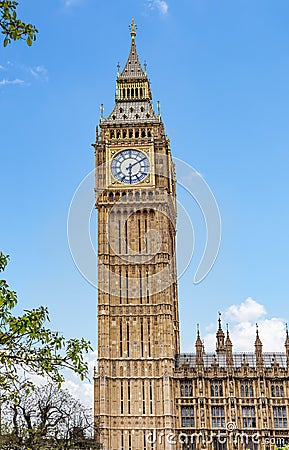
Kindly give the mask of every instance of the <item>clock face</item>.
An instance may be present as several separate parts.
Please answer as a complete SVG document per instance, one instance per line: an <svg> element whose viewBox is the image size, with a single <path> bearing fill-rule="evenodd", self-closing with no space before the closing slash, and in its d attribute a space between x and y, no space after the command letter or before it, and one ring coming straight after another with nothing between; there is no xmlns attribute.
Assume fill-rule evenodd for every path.
<svg viewBox="0 0 289 450"><path fill-rule="evenodd" d="M120 152L113 158L111 166L111 170L114 177L119 181L123 183L130 184L135 184L141 181L148 175L150 168L149 160L145 154L137 150L133 149L128 149Z"/></svg>

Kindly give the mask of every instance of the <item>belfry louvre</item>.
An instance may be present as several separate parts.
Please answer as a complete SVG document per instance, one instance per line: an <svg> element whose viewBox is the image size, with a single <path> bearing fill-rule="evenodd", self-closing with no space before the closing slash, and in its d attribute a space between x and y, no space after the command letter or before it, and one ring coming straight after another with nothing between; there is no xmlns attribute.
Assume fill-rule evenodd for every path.
<svg viewBox="0 0 289 450"><path fill-rule="evenodd" d="M115 105L109 117L101 118L94 145L96 170L96 205L98 213L98 366L94 378L94 393L95 417L100 419L102 430L100 438L104 450L120 450L207 449L211 450L256 449L272 449L275 443L280 446L288 442L289 374L289 337L286 331L284 353L263 353L261 340L257 328L254 352L250 353L234 353L228 329L224 333L220 316L216 334L216 350L214 354L206 353L198 329L194 354L180 354L177 278L175 247L176 223L176 176L172 159L170 145L159 110L154 112L149 79L139 60L136 45L136 27L133 20L131 26L131 45L128 59L122 71L117 73Z"/></svg>

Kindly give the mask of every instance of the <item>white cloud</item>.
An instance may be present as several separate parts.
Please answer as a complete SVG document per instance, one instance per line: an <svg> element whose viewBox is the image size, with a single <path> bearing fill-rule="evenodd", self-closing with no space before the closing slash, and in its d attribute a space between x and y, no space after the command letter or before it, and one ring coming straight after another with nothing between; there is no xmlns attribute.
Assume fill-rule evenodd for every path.
<svg viewBox="0 0 289 450"><path fill-rule="evenodd" d="M0 80L0 86L11 85L17 85L25 83L23 82L25 81L17 78L12 80L6 79L4 79Z"/></svg>
<svg viewBox="0 0 289 450"><path fill-rule="evenodd" d="M168 3L166 1L162 0L156 0L155 2L156 6L158 9L162 14L166 14L168 11Z"/></svg>
<svg viewBox="0 0 289 450"><path fill-rule="evenodd" d="M236 322L229 326L230 332L230 336L233 346L233 351L240 352L253 352L256 335L256 322L258 322L259 335L263 344L263 351L268 352L281 352L285 351L284 347L285 337L285 324L282 318L266 318L267 313L265 307L261 304L249 297L245 301L238 305L232 305L224 312L223 317L230 322ZM215 329L212 333L212 323L205 329L210 332L204 336L205 346L205 351L210 352L215 351L216 345L216 332L217 324L215 324ZM224 322L223 329L225 329Z"/></svg>
<svg viewBox="0 0 289 450"><path fill-rule="evenodd" d="M94 367L96 366L97 356L97 352L92 352L85 356L85 361L87 362L89 371L88 375L88 379L81 381L77 375L71 371L65 371L64 375L66 380L62 387L67 389L74 397L81 401L81 403L88 407L93 407L93 377Z"/></svg>
<svg viewBox="0 0 289 450"><path fill-rule="evenodd" d="M167 14L168 12L169 5L168 4L165 0L147 0L147 8L151 10L157 10L163 15Z"/></svg>
<svg viewBox="0 0 289 450"><path fill-rule="evenodd" d="M33 77L37 79L41 79L45 81L48 81L48 72L46 68L42 65L40 65L33 68L29 68L30 72L33 76Z"/></svg>
<svg viewBox="0 0 289 450"><path fill-rule="evenodd" d="M224 317L231 321L240 323L246 321L255 321L265 316L266 312L265 306L257 302L250 297L243 302L239 305L234 304L229 307L225 313Z"/></svg>

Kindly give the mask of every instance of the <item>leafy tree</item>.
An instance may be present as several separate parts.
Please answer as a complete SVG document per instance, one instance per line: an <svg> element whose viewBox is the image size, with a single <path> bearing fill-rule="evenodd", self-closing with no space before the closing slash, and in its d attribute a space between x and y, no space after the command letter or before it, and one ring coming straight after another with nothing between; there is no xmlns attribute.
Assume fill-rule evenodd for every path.
<svg viewBox="0 0 289 450"><path fill-rule="evenodd" d="M2 432L0 436L0 448L9 450L28 449L32 450L65 449L93 449L100 448L93 438L93 418L91 409L85 407L77 400L72 397L68 391L60 389L55 383L49 383L41 387L36 387L29 393L20 388L17 402L8 399L2 406Z"/></svg>
<svg viewBox="0 0 289 450"><path fill-rule="evenodd" d="M9 0L0 1L0 25L1 31L4 36L3 44L5 48L12 40L19 40L21 39L26 40L27 45L31 46L33 42L36 38L38 31L35 26L29 23L26 23L19 19L17 15L17 11L18 1Z"/></svg>
<svg viewBox="0 0 289 450"><path fill-rule="evenodd" d="M92 350L89 342L84 339L65 339L59 332L51 331L46 325L49 320L48 309L42 306L31 310L24 310L24 314L17 316L13 315L13 310L17 303L16 291L10 290L6 280L0 280L0 388L7 396L13 396L15 389L14 383L18 380L20 372L46 376L59 385L65 380L60 369L70 369L80 376L81 381L87 376L88 366L84 359L85 354ZM4 271L9 258L0 251L0 273ZM24 388L29 389L29 382L24 382Z"/></svg>

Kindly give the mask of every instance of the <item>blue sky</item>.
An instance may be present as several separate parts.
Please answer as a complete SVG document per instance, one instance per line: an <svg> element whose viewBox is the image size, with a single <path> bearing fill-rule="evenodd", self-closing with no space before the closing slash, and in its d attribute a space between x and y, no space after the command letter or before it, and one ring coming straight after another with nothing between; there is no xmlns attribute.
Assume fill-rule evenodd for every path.
<svg viewBox="0 0 289 450"><path fill-rule="evenodd" d="M20 308L31 308L40 304L48 306L51 316L51 326L69 336L85 337L96 343L96 291L79 274L71 258L66 237L66 223L69 205L78 184L94 167L92 146L99 117L99 104L104 103L104 115L108 115L113 107L117 61L125 65L130 43L128 25L134 15L137 25L137 46L141 61L146 60L155 103L160 99L162 115L174 156L185 161L203 175L218 203L222 220L222 240L219 254L214 267L202 283L194 285L193 280L204 246L204 224L199 210L179 188L179 200L188 208L195 228L196 248L191 264L179 282L179 296L183 351L192 350L197 322L209 348L213 346L211 333L215 331L218 310L224 311L224 321L230 320L234 346L252 347L255 321L260 321L266 351L273 339L264 331L269 329L279 337L273 340L281 352L284 333L283 321L288 320L289 188L289 126L289 34L288 25L289 5L287 1L249 0L222 1L190 0L134 0L101 2L90 0L31 0L22 4L19 13L26 19L36 24L39 30L37 41L29 48L18 42L1 49L0 75L1 129L1 194L2 218L0 227L1 249L12 256L6 277L18 293Z"/></svg>

